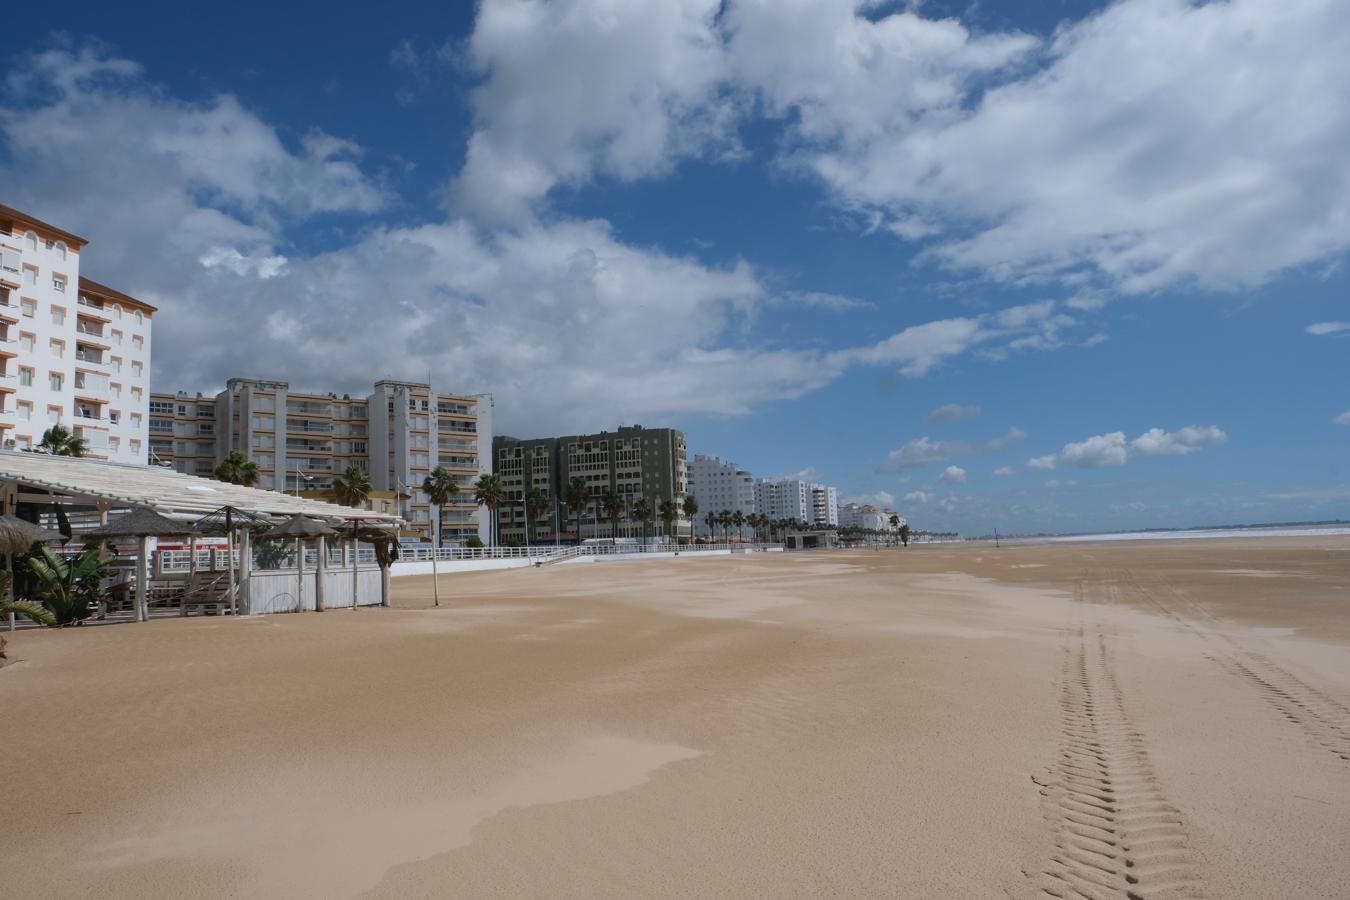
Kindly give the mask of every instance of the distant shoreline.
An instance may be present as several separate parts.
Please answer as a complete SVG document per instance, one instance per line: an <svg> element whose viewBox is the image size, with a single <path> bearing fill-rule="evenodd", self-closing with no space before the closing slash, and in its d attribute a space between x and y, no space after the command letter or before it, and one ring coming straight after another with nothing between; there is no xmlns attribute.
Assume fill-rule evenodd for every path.
<svg viewBox="0 0 1350 900"><path fill-rule="evenodd" d="M1217 526L1170 529L1146 529L1131 531L1052 535L1028 535L1001 538L1005 540L1024 542L1071 542L1143 540L1210 539L1250 537L1306 537L1350 535L1350 522L1334 521L1328 522Z"/></svg>

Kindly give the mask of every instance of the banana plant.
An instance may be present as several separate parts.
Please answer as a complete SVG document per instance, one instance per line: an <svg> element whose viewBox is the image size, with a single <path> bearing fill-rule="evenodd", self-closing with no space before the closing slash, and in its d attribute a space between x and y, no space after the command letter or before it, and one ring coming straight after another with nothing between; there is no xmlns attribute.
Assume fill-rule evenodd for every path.
<svg viewBox="0 0 1350 900"><path fill-rule="evenodd" d="M4 570L0 570L0 618L6 618L11 614L24 617L38 624L50 626L55 624L55 619L50 610L35 601L19 599L7 599L12 578L11 572ZM0 653L0 659L4 655Z"/></svg>
<svg viewBox="0 0 1350 900"><path fill-rule="evenodd" d="M105 557L98 547L88 547L77 557L63 558L46 547L39 547L27 559L28 566L37 580L37 594L52 614L56 625L67 625L81 621L90 615L95 605L108 599L107 593L101 583L112 573L111 558Z"/></svg>

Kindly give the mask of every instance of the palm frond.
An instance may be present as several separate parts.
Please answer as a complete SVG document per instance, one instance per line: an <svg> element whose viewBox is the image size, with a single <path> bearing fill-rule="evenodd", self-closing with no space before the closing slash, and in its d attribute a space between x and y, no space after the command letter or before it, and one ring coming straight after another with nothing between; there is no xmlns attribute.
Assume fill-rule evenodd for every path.
<svg viewBox="0 0 1350 900"><path fill-rule="evenodd" d="M25 600L11 600L0 599L0 615L7 616L12 613L16 615L25 617L38 624L48 626L53 626L57 623L51 611L35 601Z"/></svg>

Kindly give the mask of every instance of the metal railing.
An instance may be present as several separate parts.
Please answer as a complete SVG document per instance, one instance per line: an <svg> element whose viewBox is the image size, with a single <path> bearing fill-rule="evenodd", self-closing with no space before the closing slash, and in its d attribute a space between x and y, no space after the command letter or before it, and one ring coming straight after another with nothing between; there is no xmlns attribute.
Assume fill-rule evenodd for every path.
<svg viewBox="0 0 1350 900"><path fill-rule="evenodd" d="M426 546L406 545L400 548L400 561L417 562L430 561L434 552L437 561L485 560L490 559L523 559L556 560L586 556L624 555L638 553L692 553L741 549L750 552L782 548L782 544L748 543L686 544L661 543L653 544L573 545L557 546L548 544L525 547L495 547L473 548L443 547L438 549Z"/></svg>

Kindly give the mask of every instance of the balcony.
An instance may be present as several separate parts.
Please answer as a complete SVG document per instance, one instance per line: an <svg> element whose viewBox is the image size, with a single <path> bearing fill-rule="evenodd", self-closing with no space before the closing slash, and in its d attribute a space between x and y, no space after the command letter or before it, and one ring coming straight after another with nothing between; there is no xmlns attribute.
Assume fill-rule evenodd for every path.
<svg viewBox="0 0 1350 900"><path fill-rule="evenodd" d="M327 417L331 417L333 413L333 408L331 404L325 404L300 402L298 403L287 403L287 411L288 415L314 415Z"/></svg>
<svg viewBox="0 0 1350 900"><path fill-rule="evenodd" d="M287 431L293 432L310 433L333 433L334 427L331 423L302 420L287 421Z"/></svg>
<svg viewBox="0 0 1350 900"><path fill-rule="evenodd" d="M438 448L440 451L476 453L478 448L477 441L453 438L446 438L442 437L438 442Z"/></svg>
<svg viewBox="0 0 1350 900"><path fill-rule="evenodd" d="M441 434L451 433L476 434L476 423L466 423L454 421L440 421L438 427Z"/></svg>
<svg viewBox="0 0 1350 900"><path fill-rule="evenodd" d="M77 333L102 338L104 335L102 324L81 319L77 319L76 328Z"/></svg>
<svg viewBox="0 0 1350 900"><path fill-rule="evenodd" d="M90 449L97 451L106 450L109 445L109 441L107 432L101 430L81 428L77 426L74 430L75 436L82 438L86 441Z"/></svg>
<svg viewBox="0 0 1350 900"><path fill-rule="evenodd" d="M103 421L103 417L98 407L78 407L75 412L75 418L84 421Z"/></svg>
<svg viewBox="0 0 1350 900"><path fill-rule="evenodd" d="M78 395L102 399L109 397L110 387L110 380L109 376L97 373L81 372L75 372L74 387Z"/></svg>
<svg viewBox="0 0 1350 900"><path fill-rule="evenodd" d="M333 446L331 442L312 441L301 439L287 439L286 444L286 449L296 451L329 453L333 452Z"/></svg>
<svg viewBox="0 0 1350 900"><path fill-rule="evenodd" d="M105 363L102 351L90 349L77 349L75 356L77 361L98 365L104 365Z"/></svg>

